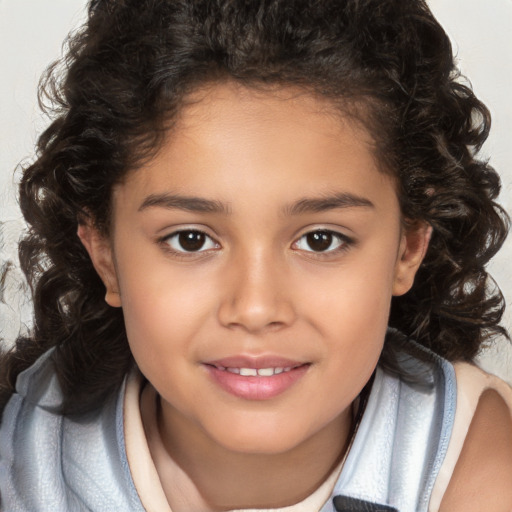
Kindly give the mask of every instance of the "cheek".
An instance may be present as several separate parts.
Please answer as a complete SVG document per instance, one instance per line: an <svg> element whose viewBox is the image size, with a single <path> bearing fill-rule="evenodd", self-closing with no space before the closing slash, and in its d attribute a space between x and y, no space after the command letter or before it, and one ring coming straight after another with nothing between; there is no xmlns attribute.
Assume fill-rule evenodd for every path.
<svg viewBox="0 0 512 512"><path fill-rule="evenodd" d="M323 270L315 275L304 278L301 294L303 297L302 304L306 304L312 313L326 325L331 325L341 331L352 330L370 330L374 327L380 329L383 324L387 324L392 295L394 272L394 258L386 254L381 258L367 257L358 253L336 267Z"/></svg>
<svg viewBox="0 0 512 512"><path fill-rule="evenodd" d="M142 279L137 279L137 282L121 283L121 297L127 330L137 335L146 333L147 338L151 332L156 343L168 341L170 337L180 333L187 326L190 331L197 322L197 317L203 315L205 294L201 291L205 288L190 282L187 286L181 286L176 280L168 279L161 275L156 280L146 274ZM159 340L160 336L166 340Z"/></svg>
<svg viewBox="0 0 512 512"><path fill-rule="evenodd" d="M198 327L206 316L208 297L207 292L208 288L200 277L192 278L185 272L171 271L171 267L164 260L160 263L154 259L150 265L146 264L148 260L133 254L133 256L117 262L121 299L127 335L132 352L141 369L147 363L163 370L170 365L174 355L188 350L188 340L193 339Z"/></svg>
<svg viewBox="0 0 512 512"><path fill-rule="evenodd" d="M357 264L353 262L322 280L321 286L303 286L303 303L309 304L308 320L315 330L321 332L323 339L327 341L326 356L332 358L333 379L339 379L338 374L350 382L357 383L354 389L363 385L374 369L381 352L388 324L392 292L394 257L384 257L371 264L363 258L358 258Z"/></svg>

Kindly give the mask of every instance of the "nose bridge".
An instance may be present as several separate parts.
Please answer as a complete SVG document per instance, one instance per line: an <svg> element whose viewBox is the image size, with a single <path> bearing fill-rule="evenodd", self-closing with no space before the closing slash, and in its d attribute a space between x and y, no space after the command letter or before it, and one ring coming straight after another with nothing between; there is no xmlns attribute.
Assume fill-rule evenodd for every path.
<svg viewBox="0 0 512 512"><path fill-rule="evenodd" d="M275 254L269 248L257 247L247 248L237 251L230 261L226 277L227 286L219 310L219 319L224 325L232 327L237 326L251 332L286 326L292 322L294 317L293 304L288 294L286 265L282 258Z"/></svg>

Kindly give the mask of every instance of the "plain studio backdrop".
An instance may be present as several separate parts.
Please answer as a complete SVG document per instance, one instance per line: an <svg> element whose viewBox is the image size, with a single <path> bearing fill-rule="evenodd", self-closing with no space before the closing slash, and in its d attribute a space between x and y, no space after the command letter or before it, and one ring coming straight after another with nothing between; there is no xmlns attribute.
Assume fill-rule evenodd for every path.
<svg viewBox="0 0 512 512"><path fill-rule="evenodd" d="M14 170L20 162L29 162L33 155L37 136L48 122L38 109L36 91L39 77L48 64L59 57L65 36L85 18L85 0L0 0L0 270L7 270L5 291L0 297L0 338L5 347L10 345L20 331L30 325L31 313L23 278L17 266L17 242L24 225L16 202L16 182L19 176ZM430 0L431 8L452 39L455 54L463 74L468 76L478 97L490 108L493 118L493 125L489 139L481 152L501 174L503 186L500 202L512 215L512 103L511 99L512 71L512 0ZM507 341L501 340L479 357L480 364L489 371L496 373L512 383L512 349ZM512 234L502 250L490 265L490 271L503 291L508 304L512 305ZM504 318L504 325L512 331L512 307L509 307Z"/></svg>

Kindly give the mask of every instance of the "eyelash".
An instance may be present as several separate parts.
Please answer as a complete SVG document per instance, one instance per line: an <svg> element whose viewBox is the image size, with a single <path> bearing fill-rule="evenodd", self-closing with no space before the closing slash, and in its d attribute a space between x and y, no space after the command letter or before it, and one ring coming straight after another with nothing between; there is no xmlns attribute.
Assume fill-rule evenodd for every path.
<svg viewBox="0 0 512 512"><path fill-rule="evenodd" d="M316 229L307 232L300 236L292 245L292 249L300 251L319 258L326 257L338 254L347 250L355 243L353 239L345 235L335 231L326 229ZM203 231L198 229L183 229L160 238L158 242L163 246L165 250L178 257L184 258L198 256L221 247L212 237ZM188 235L186 234L201 238L198 241L199 247L195 250L186 250L182 244L183 240L180 241L180 236ZM308 237L316 237L319 243L328 243L327 247L323 250L314 250L310 244L313 240L307 240ZM298 246L304 240L308 245L310 250ZM182 248L173 247L172 242L174 239ZM330 248L333 244L337 244L334 248ZM205 249L205 244L211 245Z"/></svg>
<svg viewBox="0 0 512 512"><path fill-rule="evenodd" d="M220 248L220 245L213 238L203 231L196 229L184 229L172 233L159 239L159 243L164 246L165 250L176 256L185 258L196 255L196 256L211 250ZM179 239L181 235L198 235L204 239L198 250L186 250ZM171 245L173 239L176 240L183 250L176 248ZM209 243L213 246L204 249L205 243Z"/></svg>
<svg viewBox="0 0 512 512"><path fill-rule="evenodd" d="M353 239L345 235L335 231L326 229L317 229L306 232L291 245L298 250L308 253L317 257L327 257L336 255L348 250L355 243ZM311 245L309 245L312 241L306 241L308 237L316 236L319 242L329 243L325 250L309 250L299 247L299 243L303 240L308 244L310 249L312 249ZM334 248L330 248L334 243L338 244Z"/></svg>

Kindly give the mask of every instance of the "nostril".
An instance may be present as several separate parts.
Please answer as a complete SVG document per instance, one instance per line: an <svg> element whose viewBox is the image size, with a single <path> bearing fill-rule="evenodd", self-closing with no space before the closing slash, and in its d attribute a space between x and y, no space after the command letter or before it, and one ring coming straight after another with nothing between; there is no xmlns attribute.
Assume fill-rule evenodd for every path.
<svg viewBox="0 0 512 512"><path fill-rule="evenodd" d="M273 321L268 324L268 329L272 330L276 330L279 329L285 325L285 323L283 322L277 321Z"/></svg>

